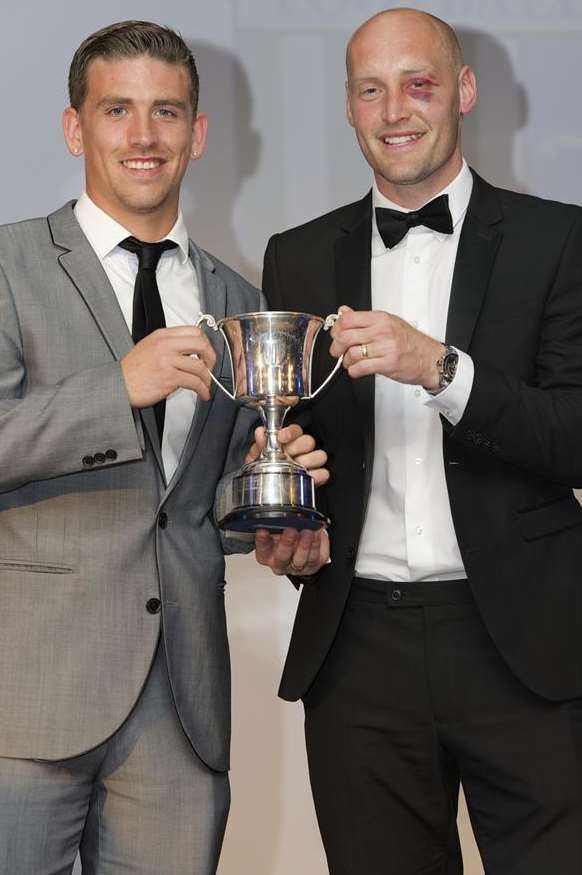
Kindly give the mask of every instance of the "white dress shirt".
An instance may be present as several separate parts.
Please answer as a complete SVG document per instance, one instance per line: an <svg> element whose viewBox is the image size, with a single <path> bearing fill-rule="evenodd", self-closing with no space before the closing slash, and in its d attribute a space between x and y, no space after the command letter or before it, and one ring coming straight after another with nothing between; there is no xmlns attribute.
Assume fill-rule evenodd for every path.
<svg viewBox="0 0 582 875"><path fill-rule="evenodd" d="M138 265L137 255L120 248L118 244L131 233L97 206L84 191L75 206L74 213L85 235L100 261L111 283L130 333L132 328L133 294ZM167 327L182 325L193 325L200 311L200 296L197 276L189 255L189 237L180 211L174 226L165 238L177 243L178 248L164 252L159 261L156 276ZM193 417L197 396L189 390L179 389L166 399L166 408L162 447L162 456L167 484L171 480L179 461Z"/></svg>
<svg viewBox="0 0 582 875"><path fill-rule="evenodd" d="M402 384L380 375L375 376L375 447L370 498L356 564L357 576L403 582L421 580L461 579L466 577L453 525L444 469L440 413L454 425L461 419L471 390L474 370L471 358L461 351L454 381L435 397L418 386ZM421 226L410 229L404 239L390 250L384 246L373 215L371 254L372 308L395 314L437 340L444 341L453 273L459 240L474 181L464 161L460 173L440 194L448 194L454 230L451 236ZM373 206L404 209L383 196L373 183Z"/></svg>

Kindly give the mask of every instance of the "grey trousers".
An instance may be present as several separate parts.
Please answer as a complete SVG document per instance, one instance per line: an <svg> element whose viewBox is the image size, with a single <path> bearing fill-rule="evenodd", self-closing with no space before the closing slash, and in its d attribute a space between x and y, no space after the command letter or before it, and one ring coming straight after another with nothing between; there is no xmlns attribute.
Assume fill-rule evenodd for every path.
<svg viewBox="0 0 582 875"><path fill-rule="evenodd" d="M0 875L70 875L79 849L83 875L212 875L216 872L230 801L228 774L212 772L197 758L181 727L170 690L163 649L161 645L138 704L122 727L102 746L86 754L57 764L0 757Z"/></svg>

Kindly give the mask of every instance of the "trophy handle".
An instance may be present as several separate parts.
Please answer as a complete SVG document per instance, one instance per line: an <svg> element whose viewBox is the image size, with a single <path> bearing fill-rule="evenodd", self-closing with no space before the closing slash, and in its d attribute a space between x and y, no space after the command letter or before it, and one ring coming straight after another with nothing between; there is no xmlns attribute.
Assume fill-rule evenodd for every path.
<svg viewBox="0 0 582 875"><path fill-rule="evenodd" d="M311 399L315 398L332 379L336 374L342 363L343 359L343 353L338 359L333 369L323 382L309 397ZM327 316L324 322L323 330L327 331L331 329L339 317L340 313L335 313Z"/></svg>
<svg viewBox="0 0 582 875"><path fill-rule="evenodd" d="M229 345L226 336L212 315L200 313L195 323L195 327L198 327L205 322L213 331L222 333L228 352L231 365L231 371L234 376L233 363ZM231 400L236 401L236 396L223 386L222 384L208 368L207 369L212 380Z"/></svg>

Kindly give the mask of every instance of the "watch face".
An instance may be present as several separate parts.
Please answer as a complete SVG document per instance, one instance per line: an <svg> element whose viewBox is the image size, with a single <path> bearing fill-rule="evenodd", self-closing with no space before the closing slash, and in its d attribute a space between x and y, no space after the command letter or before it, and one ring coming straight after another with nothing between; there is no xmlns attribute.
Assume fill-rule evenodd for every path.
<svg viewBox="0 0 582 875"><path fill-rule="evenodd" d="M458 363L458 354L454 351L446 354L443 359L443 375L450 381L452 380L456 372L457 367Z"/></svg>

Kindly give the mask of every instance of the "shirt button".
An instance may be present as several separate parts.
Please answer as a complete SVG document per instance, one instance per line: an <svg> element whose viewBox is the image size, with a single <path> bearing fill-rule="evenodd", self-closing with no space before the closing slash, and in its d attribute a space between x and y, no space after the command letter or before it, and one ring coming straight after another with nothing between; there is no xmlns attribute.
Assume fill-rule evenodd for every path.
<svg viewBox="0 0 582 875"><path fill-rule="evenodd" d="M415 460L415 464L418 465L422 464L422 458L416 458Z"/></svg>
<svg viewBox="0 0 582 875"><path fill-rule="evenodd" d="M416 529L416 533L419 535L421 535L423 532L423 528L422 526L418 526Z"/></svg>
<svg viewBox="0 0 582 875"><path fill-rule="evenodd" d="M168 517L166 513L162 511L159 515L158 520L158 524L161 529L165 529L167 527L168 523Z"/></svg>
<svg viewBox="0 0 582 875"><path fill-rule="evenodd" d="M421 395L421 391L420 389L416 389L414 392L415 397L420 397Z"/></svg>
<svg viewBox="0 0 582 875"><path fill-rule="evenodd" d="M421 259L420 258L419 256L415 256L413 259L413 260L415 264L419 264Z"/></svg>
<svg viewBox="0 0 582 875"><path fill-rule="evenodd" d="M418 328L418 322L417 320L413 320L412 319L411 324L414 328Z"/></svg>
<svg viewBox="0 0 582 875"><path fill-rule="evenodd" d="M161 606L161 601L157 598L150 598L146 603L146 610L151 614L155 614L159 613Z"/></svg>

